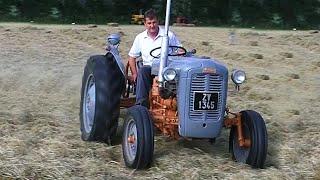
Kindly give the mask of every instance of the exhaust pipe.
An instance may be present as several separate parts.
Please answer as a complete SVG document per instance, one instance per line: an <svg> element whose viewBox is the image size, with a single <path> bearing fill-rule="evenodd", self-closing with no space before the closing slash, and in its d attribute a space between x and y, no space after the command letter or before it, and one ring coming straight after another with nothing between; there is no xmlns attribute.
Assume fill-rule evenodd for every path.
<svg viewBox="0 0 320 180"><path fill-rule="evenodd" d="M160 65L159 69L158 78L159 88L162 88L164 85L164 80L162 75L163 71L163 69L167 66L168 52L169 39L168 34L169 30L170 12L171 4L171 0L167 0L166 11L165 28L165 32L164 36L162 40L161 49L160 61Z"/></svg>

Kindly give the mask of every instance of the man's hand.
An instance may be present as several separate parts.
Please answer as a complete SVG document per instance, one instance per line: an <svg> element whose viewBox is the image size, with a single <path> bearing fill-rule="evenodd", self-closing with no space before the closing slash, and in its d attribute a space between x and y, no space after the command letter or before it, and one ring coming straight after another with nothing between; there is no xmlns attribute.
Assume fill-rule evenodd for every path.
<svg viewBox="0 0 320 180"><path fill-rule="evenodd" d="M129 76L129 81L134 84L136 83L137 75L138 74L131 74L133 75Z"/></svg>
<svg viewBox="0 0 320 180"><path fill-rule="evenodd" d="M136 64L136 58L132 57L129 56L129 60L128 60L131 73L131 75L129 79L131 83L135 83L137 79L137 75Z"/></svg>

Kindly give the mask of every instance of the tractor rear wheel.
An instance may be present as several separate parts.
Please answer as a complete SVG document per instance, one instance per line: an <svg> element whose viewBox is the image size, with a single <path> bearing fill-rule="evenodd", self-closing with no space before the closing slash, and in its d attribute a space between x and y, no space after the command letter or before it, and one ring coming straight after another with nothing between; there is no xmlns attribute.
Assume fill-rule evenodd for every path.
<svg viewBox="0 0 320 180"><path fill-rule="evenodd" d="M237 129L235 125L231 128L230 135L229 148L232 154L233 158L238 162L245 163L250 165L254 168L263 168L267 153L268 139L267 130L263 119L260 114L251 110L241 111L242 117L241 116L243 135L245 139L249 139L251 143L250 142L250 147L240 147L238 139Z"/></svg>
<svg viewBox="0 0 320 180"><path fill-rule="evenodd" d="M123 156L126 166L130 168L137 169L142 169L147 168L151 165L153 157L154 147L154 141L153 124L147 108L139 105L136 105L128 109L128 113L125 120L123 134L122 144Z"/></svg>
<svg viewBox="0 0 320 180"><path fill-rule="evenodd" d="M80 109L81 138L85 141L97 141L104 142L111 144L115 136L118 124L118 119L120 111L120 97L125 85L125 79L112 54L108 53L105 55L101 55L93 56L89 58L85 67L82 82Z"/></svg>

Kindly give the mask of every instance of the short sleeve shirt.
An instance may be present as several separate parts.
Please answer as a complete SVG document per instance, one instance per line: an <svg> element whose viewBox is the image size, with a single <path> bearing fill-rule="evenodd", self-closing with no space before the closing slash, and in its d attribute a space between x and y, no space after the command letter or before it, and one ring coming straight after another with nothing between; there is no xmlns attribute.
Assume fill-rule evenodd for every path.
<svg viewBox="0 0 320 180"><path fill-rule="evenodd" d="M144 66L145 65L151 65L154 58L150 55L150 51L155 48L160 47L161 47L163 37L165 33L165 31L163 28L159 27L159 32L155 39L150 38L147 33L147 29L141 33L137 35L130 50L128 56L136 58L141 56L143 61ZM168 32L169 42L169 46L181 46L181 44L177 37L176 38L175 34L170 31Z"/></svg>

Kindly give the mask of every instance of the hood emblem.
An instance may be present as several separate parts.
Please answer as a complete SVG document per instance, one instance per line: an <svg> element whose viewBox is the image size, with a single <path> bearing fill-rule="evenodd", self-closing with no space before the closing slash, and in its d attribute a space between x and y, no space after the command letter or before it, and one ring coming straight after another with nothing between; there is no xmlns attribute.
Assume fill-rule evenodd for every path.
<svg viewBox="0 0 320 180"><path fill-rule="evenodd" d="M216 69L214 68L203 68L203 71L201 72L206 73L216 73Z"/></svg>

